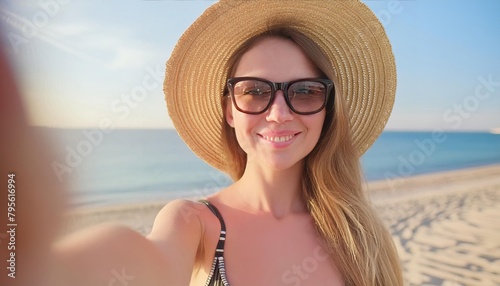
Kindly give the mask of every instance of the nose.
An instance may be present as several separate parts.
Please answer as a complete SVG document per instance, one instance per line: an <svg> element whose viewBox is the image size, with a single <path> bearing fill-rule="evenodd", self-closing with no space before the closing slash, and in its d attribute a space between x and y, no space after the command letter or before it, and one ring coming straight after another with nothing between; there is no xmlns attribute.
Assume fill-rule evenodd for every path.
<svg viewBox="0 0 500 286"><path fill-rule="evenodd" d="M292 120L294 117L293 113L290 109L286 102L283 91L277 90L274 99L269 108L267 114L266 119L269 121L274 121L280 123Z"/></svg>

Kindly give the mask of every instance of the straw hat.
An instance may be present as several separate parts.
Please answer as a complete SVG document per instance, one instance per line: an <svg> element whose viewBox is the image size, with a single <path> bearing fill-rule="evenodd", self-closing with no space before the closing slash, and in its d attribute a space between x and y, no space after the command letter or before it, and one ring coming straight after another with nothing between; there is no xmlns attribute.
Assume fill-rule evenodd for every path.
<svg viewBox="0 0 500 286"><path fill-rule="evenodd" d="M390 44L383 27L371 10L360 1L338 0L222 0L209 8L187 29L178 42L167 63L164 89L169 114L180 136L197 155L215 168L225 171L223 162L221 138L222 109L220 100L227 80L227 60L245 41L275 26L287 26L300 32L315 41L328 57L336 73L336 79L334 83L341 92L335 96L344 96L350 116L351 137L356 148L362 154L370 147L382 131L391 113L396 89L396 72L395 63Z"/></svg>

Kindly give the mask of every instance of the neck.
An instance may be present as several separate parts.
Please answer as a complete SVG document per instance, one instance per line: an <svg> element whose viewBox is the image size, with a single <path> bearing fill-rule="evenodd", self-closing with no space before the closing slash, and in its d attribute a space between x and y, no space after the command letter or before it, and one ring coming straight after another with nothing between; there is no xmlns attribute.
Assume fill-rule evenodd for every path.
<svg viewBox="0 0 500 286"><path fill-rule="evenodd" d="M245 172L242 177L235 185L235 190L249 211L257 213L268 213L277 218L281 218L292 213L304 212L306 208L302 196L302 181L303 163L301 162L285 170L275 170L263 169L258 166L247 165Z"/></svg>

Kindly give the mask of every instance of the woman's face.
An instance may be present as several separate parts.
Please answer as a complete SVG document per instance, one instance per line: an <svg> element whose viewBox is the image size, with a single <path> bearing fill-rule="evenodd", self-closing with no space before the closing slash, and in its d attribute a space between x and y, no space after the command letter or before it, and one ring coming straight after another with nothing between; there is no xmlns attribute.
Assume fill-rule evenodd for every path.
<svg viewBox="0 0 500 286"><path fill-rule="evenodd" d="M236 136L240 146L247 154L248 164L256 164L266 169L275 170L285 170L302 161L312 150L318 141L325 117L325 110L309 115L300 115L292 112L286 103L282 91L277 91L273 102L269 109L262 114L254 115L243 113L235 109L234 104L228 104L226 111L226 116L228 124L235 129ZM298 79L316 77L320 76L318 69L296 44L289 40L272 37L260 39L244 54L236 67L234 77L256 77L275 82L286 82Z"/></svg>

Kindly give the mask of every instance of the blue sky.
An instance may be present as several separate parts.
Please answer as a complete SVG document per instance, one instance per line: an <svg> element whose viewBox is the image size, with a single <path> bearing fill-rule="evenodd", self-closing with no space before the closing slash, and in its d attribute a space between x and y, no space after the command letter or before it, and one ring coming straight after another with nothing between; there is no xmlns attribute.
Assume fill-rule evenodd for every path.
<svg viewBox="0 0 500 286"><path fill-rule="evenodd" d="M164 66L177 40L183 32L213 1L50 0L30 1L4 0L0 5L0 19L3 45L16 70L32 125L72 128L95 128L104 121L109 122L116 128L170 128L171 124L166 111L162 90ZM396 101L387 129L396 130L489 130L500 127L500 16L500 1L492 0L475 1L469 0L364 1L382 21L392 44L398 71L398 85Z"/></svg>

